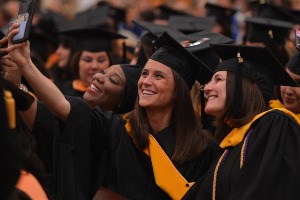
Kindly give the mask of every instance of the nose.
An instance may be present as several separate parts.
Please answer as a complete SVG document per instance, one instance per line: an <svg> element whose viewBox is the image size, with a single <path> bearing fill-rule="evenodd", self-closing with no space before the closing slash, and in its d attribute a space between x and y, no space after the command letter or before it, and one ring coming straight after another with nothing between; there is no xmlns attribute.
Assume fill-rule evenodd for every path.
<svg viewBox="0 0 300 200"><path fill-rule="evenodd" d="M95 80L97 80L97 82L102 83L104 83L104 79L103 74L99 73L96 73L94 76Z"/></svg>
<svg viewBox="0 0 300 200"><path fill-rule="evenodd" d="M145 85L151 85L152 83L152 79L150 75L146 76L148 77L143 78L142 83Z"/></svg>
<svg viewBox="0 0 300 200"><path fill-rule="evenodd" d="M287 86L285 92L285 93L289 95L293 94L294 90L293 91L293 87L289 86Z"/></svg>

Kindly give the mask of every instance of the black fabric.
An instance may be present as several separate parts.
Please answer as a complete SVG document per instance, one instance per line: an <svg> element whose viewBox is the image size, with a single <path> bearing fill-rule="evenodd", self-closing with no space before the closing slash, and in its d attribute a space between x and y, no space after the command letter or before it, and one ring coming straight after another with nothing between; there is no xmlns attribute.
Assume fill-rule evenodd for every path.
<svg viewBox="0 0 300 200"><path fill-rule="evenodd" d="M64 95L77 97L81 97L82 98L85 92L79 91L73 88L73 81L59 81L55 83L56 85Z"/></svg>
<svg viewBox="0 0 300 200"><path fill-rule="evenodd" d="M197 74L200 70L204 77L212 76L212 70L179 43L167 33L165 31L154 44L157 49L151 57L151 59L161 63L169 67L173 70L177 72L185 81L190 90L194 84L197 77Z"/></svg>
<svg viewBox="0 0 300 200"><path fill-rule="evenodd" d="M286 22L281 20L276 20L267 18L257 17L247 17L245 20L247 27L246 36L246 40L252 42L260 42L268 44L275 43L281 44L283 45L285 44L285 40L288 38L289 30L292 30L293 26L294 25L290 22Z"/></svg>
<svg viewBox="0 0 300 200"><path fill-rule="evenodd" d="M36 142L36 147L35 151L41 160L44 165L45 169L45 175L42 180L43 184L45 190L47 190L47 194L50 199L54 199L55 188L54 183L54 154L53 150L54 140L55 131L59 130L57 126L57 119L52 113L46 106L43 102L39 101L37 103L37 108L35 120L33 125L32 132Z"/></svg>
<svg viewBox="0 0 300 200"><path fill-rule="evenodd" d="M91 26L89 27L71 28L68 30L61 31L60 33L71 37L76 39L77 41L77 50L85 50L90 52L111 51L112 49L112 45L111 41L117 39L122 39L126 38L125 36L118 34L114 32L108 31L98 27L99 26Z"/></svg>
<svg viewBox="0 0 300 200"><path fill-rule="evenodd" d="M12 131L8 126L8 121L5 102L4 99L4 94L2 84L2 77L0 77L0 111L1 109L0 116L0 156L1 160L0 163L0 199L5 199L9 197L13 193L15 184L16 184L18 179L21 167L21 159L19 151L18 153L19 148L20 148L16 142L15 135Z"/></svg>
<svg viewBox="0 0 300 200"><path fill-rule="evenodd" d="M10 91L12 94L15 101L16 109L19 111L23 111L27 110L31 106L34 101L35 100L33 96L28 93L27 93L23 91L13 84L5 80L3 80L3 88Z"/></svg>
<svg viewBox="0 0 300 200"><path fill-rule="evenodd" d="M71 103L71 112L67 123L61 135L60 152L63 148L67 150L59 153L61 163L66 167L59 174L57 187L60 188L60 193L64 195L56 199L84 199L88 199L95 194L100 185L102 185L130 199L169 199L171 198L155 184L151 162L149 157L142 151L136 148L125 128L125 121L117 116L113 117L111 112L103 112L98 106L90 112L86 112L91 109L82 104L79 98L67 98ZM218 147L214 142L211 142L205 151L198 157L181 165L175 165L184 177L189 181L194 181L198 179L210 165L211 161L216 155ZM173 152L174 142L174 137L172 133L173 128L172 126L163 130L155 136L157 140L165 151L169 156Z"/></svg>
<svg viewBox="0 0 300 200"><path fill-rule="evenodd" d="M300 53L298 50L290 59L287 65L287 68L293 73L299 76L300 76Z"/></svg>
<svg viewBox="0 0 300 200"><path fill-rule="evenodd" d="M233 148L229 148L229 154L218 171L216 191L216 199L221 200L229 199L232 200L275 199L298 199L300 190L299 181L300 175L299 171L300 163L299 157L300 149L300 128L296 121L289 116L280 111L272 111L265 115L250 127L252 131L247 148L247 154L242 169L240 169L240 158L242 143ZM192 199L212 199L212 187L214 170L219 157L211 167L206 176L198 180L186 194L183 200Z"/></svg>
<svg viewBox="0 0 300 200"><path fill-rule="evenodd" d="M141 75L142 67L138 65L120 64L122 65L120 65L124 73L126 78L125 95L123 98L121 103L117 110L116 109L115 113L126 113L132 110L134 106L136 97L137 97L137 84L139 79Z"/></svg>

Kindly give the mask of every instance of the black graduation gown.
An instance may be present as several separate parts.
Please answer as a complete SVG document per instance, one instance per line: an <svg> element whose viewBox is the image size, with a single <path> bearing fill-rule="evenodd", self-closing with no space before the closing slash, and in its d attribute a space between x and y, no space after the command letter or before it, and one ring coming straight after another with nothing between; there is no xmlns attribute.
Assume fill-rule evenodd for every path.
<svg viewBox="0 0 300 200"><path fill-rule="evenodd" d="M242 169L240 169L240 158L242 146L242 142L236 146L229 149L228 156L218 170L216 190L216 200L229 200L277 199L294 200L299 199L300 193L300 186L299 182L300 178L300 127L294 119L283 112L278 110L269 112L252 124L249 130L253 130L249 138L247 153ZM214 172L218 158L217 158L204 178L198 180L187 193L183 199L212 199L212 189Z"/></svg>
<svg viewBox="0 0 300 200"><path fill-rule="evenodd" d="M73 81L59 81L55 83L62 93L67 96L81 97L82 98L85 92L80 91L73 88Z"/></svg>
<svg viewBox="0 0 300 200"><path fill-rule="evenodd" d="M102 185L122 195L131 199L170 199L170 197L155 184L154 176L150 158L142 151L138 149L132 141L125 129L125 121L121 118L113 116L111 112L104 112L98 107L89 112L83 110L85 106L78 98L68 98L71 104L71 112L61 137L61 147L73 149L61 156L61 163L68 161L68 168L65 169L65 173L58 175L60 180L59 187L63 193L62 199L91 199L100 185ZM212 141L205 151L197 158L181 165L175 165L181 174L190 182L195 181L206 171L215 157L219 147ZM158 133L155 137L165 151L169 156L173 153L174 145L173 127L171 126Z"/></svg>

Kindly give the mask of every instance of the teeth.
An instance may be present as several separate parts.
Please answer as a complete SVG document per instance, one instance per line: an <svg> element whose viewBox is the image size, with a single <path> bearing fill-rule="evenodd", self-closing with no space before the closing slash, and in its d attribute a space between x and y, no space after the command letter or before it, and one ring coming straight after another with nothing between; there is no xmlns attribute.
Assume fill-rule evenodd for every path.
<svg viewBox="0 0 300 200"><path fill-rule="evenodd" d="M211 96L207 98L209 99L207 100L211 100L216 98L217 97Z"/></svg>
<svg viewBox="0 0 300 200"><path fill-rule="evenodd" d="M147 90L144 90L142 91L143 95L154 95L155 93L151 91Z"/></svg>
<svg viewBox="0 0 300 200"><path fill-rule="evenodd" d="M93 84L90 85L91 89L92 89L97 92L102 92Z"/></svg>

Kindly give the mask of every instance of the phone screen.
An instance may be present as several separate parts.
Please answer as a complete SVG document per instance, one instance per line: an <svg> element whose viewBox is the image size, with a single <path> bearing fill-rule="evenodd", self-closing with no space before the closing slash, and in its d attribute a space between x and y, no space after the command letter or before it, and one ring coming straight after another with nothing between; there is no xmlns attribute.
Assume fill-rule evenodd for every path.
<svg viewBox="0 0 300 200"><path fill-rule="evenodd" d="M296 45L295 43L297 49L300 50L300 30L298 29L296 29L295 34L296 34L295 41Z"/></svg>

